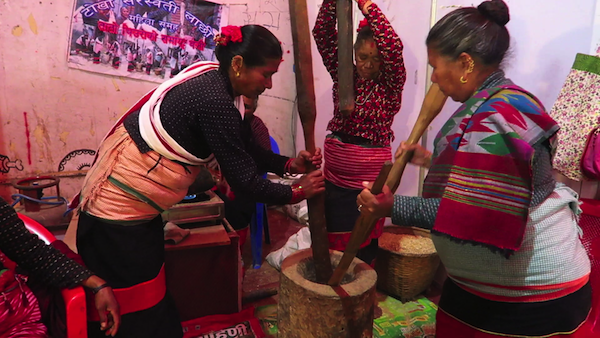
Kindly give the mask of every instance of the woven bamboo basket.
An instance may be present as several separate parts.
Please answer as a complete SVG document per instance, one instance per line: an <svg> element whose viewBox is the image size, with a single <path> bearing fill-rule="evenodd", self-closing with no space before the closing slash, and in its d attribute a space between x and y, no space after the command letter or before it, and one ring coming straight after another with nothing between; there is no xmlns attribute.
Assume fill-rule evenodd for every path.
<svg viewBox="0 0 600 338"><path fill-rule="evenodd" d="M428 288L432 282L440 262L437 252L425 254L399 253L395 252L379 247L375 264L375 269L378 275L377 284L378 288L383 291L398 298L402 301L408 301L413 299ZM386 226L383 231L398 234L405 234L428 237L429 239L431 236L429 231L414 227L396 226Z"/></svg>

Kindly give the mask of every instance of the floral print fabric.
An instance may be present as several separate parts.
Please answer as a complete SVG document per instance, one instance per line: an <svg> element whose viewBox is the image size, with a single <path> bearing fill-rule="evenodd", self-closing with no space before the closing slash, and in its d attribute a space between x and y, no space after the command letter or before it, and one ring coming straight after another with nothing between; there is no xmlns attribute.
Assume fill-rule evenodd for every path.
<svg viewBox="0 0 600 338"><path fill-rule="evenodd" d="M557 136L556 151L553 160L553 167L569 179L579 181L584 178L581 168L581 161L589 133L599 126L600 108L600 58L583 54L578 54L571 70L554 105L549 114L560 126Z"/></svg>

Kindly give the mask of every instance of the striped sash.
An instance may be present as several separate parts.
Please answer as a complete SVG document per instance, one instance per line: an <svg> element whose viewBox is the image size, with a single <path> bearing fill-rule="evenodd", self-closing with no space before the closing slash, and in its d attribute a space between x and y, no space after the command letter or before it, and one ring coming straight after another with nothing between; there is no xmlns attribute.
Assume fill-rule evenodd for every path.
<svg viewBox="0 0 600 338"><path fill-rule="evenodd" d="M521 247L529 212L533 182L532 161L534 154L533 145L550 138L559 128L545 111L541 103L531 94L517 86L510 85L491 88L478 92L463 104L445 124L434 141L435 147L433 162L424 184L423 197L428 198L442 198L434 226L432 230L462 241L480 244L498 249L508 255Z"/></svg>
<svg viewBox="0 0 600 338"><path fill-rule="evenodd" d="M355 145L343 142L334 136L330 135L325 139L324 150L324 173L327 180L340 187L350 189L363 189L362 182L367 181L371 182L375 180L384 162L392 159L391 151L391 147L382 147Z"/></svg>

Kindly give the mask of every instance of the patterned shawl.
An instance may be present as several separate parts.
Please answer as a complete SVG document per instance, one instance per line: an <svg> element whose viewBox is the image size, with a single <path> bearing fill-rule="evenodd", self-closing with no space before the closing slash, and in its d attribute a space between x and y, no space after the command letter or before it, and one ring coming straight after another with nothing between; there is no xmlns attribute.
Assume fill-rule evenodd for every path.
<svg viewBox="0 0 600 338"><path fill-rule="evenodd" d="M467 242L484 245L509 255L520 247L528 218L528 211L533 191L532 162L534 154L533 145L548 139L558 130L558 125L547 114L543 106L533 95L514 85L504 85L478 91L458 109L442 128L434 141L435 150L432 165L424 184L424 198L442 198L432 231L452 237L459 242Z"/></svg>

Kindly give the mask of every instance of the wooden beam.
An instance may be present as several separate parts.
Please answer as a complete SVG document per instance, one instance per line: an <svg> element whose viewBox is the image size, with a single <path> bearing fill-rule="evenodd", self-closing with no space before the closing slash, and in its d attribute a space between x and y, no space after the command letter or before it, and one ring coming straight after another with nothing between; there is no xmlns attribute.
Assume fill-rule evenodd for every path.
<svg viewBox="0 0 600 338"><path fill-rule="evenodd" d="M352 7L352 0L337 0L336 11L338 26L338 81L339 107L340 111L344 116L348 116L354 111L355 105L354 80L353 45L353 30Z"/></svg>
<svg viewBox="0 0 600 338"><path fill-rule="evenodd" d="M311 49L311 36L309 26L306 0L290 0L289 4L294 48L295 75L297 92L297 106L304 133L306 151L314 154L316 148L314 134L316 115L316 101L314 89ZM313 257L315 264L317 282L324 284L329 280L333 270L331 264L325 218L325 212L324 193L307 200L309 216L309 227L311 235Z"/></svg>

